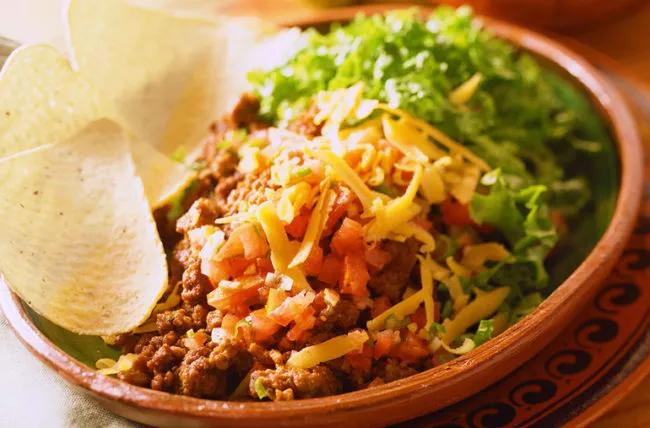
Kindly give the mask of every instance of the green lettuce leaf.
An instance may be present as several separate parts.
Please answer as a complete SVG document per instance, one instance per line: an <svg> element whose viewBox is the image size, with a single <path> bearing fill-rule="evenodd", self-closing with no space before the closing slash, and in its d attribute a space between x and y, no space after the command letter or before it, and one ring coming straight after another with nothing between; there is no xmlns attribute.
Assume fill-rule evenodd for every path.
<svg viewBox="0 0 650 428"><path fill-rule="evenodd" d="M483 176L482 183L490 192L484 194L476 193L470 203L470 217L478 224L487 224L496 228L507 240L514 256L512 261L501 264L489 272L489 281L499 285L507 285L519 290L544 288L548 283L548 274L543 262L558 240L558 235L550 219L548 207L541 198L547 188L542 185L529 186L519 190L513 190L506 182L499 169Z"/></svg>

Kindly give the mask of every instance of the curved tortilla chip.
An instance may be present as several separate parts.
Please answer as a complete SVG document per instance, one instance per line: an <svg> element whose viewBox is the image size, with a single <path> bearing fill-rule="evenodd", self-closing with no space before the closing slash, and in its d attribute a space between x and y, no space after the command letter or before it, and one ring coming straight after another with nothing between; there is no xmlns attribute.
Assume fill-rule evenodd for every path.
<svg viewBox="0 0 650 428"><path fill-rule="evenodd" d="M11 54L0 74L0 159L47 144L66 140L78 132L89 123L102 117L113 117L117 116L109 105L82 76L72 70L66 57L51 46L42 45L20 47ZM144 141L135 141L131 146L138 173L144 182L146 194L153 209L162 206L189 184L195 174L183 165L176 162Z"/></svg>
<svg viewBox="0 0 650 428"><path fill-rule="evenodd" d="M113 122L102 120L93 123L72 138L62 143L46 145L3 159L0 163L0 227L3 238L0 242L0 271L7 284L36 311L50 320L72 331L84 334L107 335L129 331L145 320L167 286L167 269L165 255L146 199L141 181L136 175L125 134Z"/></svg>
<svg viewBox="0 0 650 428"><path fill-rule="evenodd" d="M191 170L189 166L175 161L168 156L161 153L151 145L146 143L134 143L131 148L133 158L139 175L143 182L146 196L153 209L167 204L184 189L189 186L196 176L196 172Z"/></svg>
<svg viewBox="0 0 650 428"><path fill-rule="evenodd" d="M66 57L53 47L46 45L33 45L19 48L10 55L0 73L0 158L56 141L63 141L76 133L83 127L103 113L108 113L107 107L90 84L73 72Z"/></svg>
<svg viewBox="0 0 650 428"><path fill-rule="evenodd" d="M224 97L217 83L223 63L225 36L218 26L202 20L176 17L161 11L136 7L119 0L104 0L100 2L83 0L71 0L68 12L70 39L76 64L80 73L117 105L121 123L143 141L150 141L164 154L171 155L180 145L190 149L206 134L210 124L219 114L225 112Z"/></svg>

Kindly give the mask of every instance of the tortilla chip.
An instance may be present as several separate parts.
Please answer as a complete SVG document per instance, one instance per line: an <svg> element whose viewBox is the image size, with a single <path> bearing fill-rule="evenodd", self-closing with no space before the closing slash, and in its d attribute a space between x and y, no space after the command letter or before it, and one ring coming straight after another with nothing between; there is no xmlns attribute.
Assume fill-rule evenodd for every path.
<svg viewBox="0 0 650 428"><path fill-rule="evenodd" d="M217 83L224 55L225 36L216 25L202 20L175 17L161 11L139 8L118 0L91 1L71 0L68 12L70 38L74 56L79 72L116 104L120 121L141 140L152 142L163 154L170 155L181 145L189 149L196 145L207 132L210 124L226 107L223 103L223 94L219 93Z"/></svg>
<svg viewBox="0 0 650 428"><path fill-rule="evenodd" d="M49 144L5 158L0 163L0 229L4 231L0 244L0 271L7 284L36 311L53 322L74 332L84 334L107 335L129 331L145 320L167 286L167 270L165 254L148 205L141 180L136 175L125 133L113 122L102 120L93 123L70 139L58 144Z"/></svg>
<svg viewBox="0 0 650 428"><path fill-rule="evenodd" d="M181 193L185 188L189 186L196 177L197 173L191 169L189 165L178 162L163 154L156 149L152 145L145 143L134 143L131 149L133 158L136 165L137 171L144 184L145 193L150 204L154 208L160 207L170 203L172 199Z"/></svg>
<svg viewBox="0 0 650 428"><path fill-rule="evenodd" d="M97 119L101 112L108 112L107 107L91 85L73 72L66 57L54 48L46 45L35 45L18 48L10 55L0 73L0 158L56 141L63 141L75 134L92 120Z"/></svg>
<svg viewBox="0 0 650 428"><path fill-rule="evenodd" d="M11 54L0 74L0 159L53 142L64 141L77 133L90 122L105 117L117 117L113 109L81 75L72 70L66 57L52 47L46 45L23 46ZM146 193L152 207L161 207L190 183L195 174L185 166L175 162L144 141L136 141L133 145L133 154L139 174L144 181Z"/></svg>

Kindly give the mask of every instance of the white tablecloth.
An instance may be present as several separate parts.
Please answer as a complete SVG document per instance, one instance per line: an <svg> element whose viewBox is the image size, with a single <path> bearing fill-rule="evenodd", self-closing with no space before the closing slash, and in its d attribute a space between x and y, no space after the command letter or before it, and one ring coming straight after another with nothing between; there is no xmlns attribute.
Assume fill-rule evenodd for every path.
<svg viewBox="0 0 650 428"><path fill-rule="evenodd" d="M69 427L73 428L108 427L112 428L133 427L137 425L112 414L84 395L71 387L24 348L8 325L4 316L0 310L0 427L15 428L31 427L46 428Z"/></svg>

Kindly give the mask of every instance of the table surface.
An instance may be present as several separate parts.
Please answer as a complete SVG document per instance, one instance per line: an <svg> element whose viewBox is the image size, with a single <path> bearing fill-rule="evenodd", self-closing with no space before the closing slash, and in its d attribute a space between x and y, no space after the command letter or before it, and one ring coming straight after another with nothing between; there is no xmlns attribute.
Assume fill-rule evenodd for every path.
<svg viewBox="0 0 650 428"><path fill-rule="evenodd" d="M612 22L585 29L563 34L574 38L596 50L606 54L620 63L633 75L650 88L650 1L643 6ZM593 426L600 428L639 427L650 426L650 376L611 410L598 420ZM237 13L262 15L268 19L286 22L292 15L298 16L309 11L297 0L277 0L270 2L263 0L240 0L229 5L232 12Z"/></svg>

